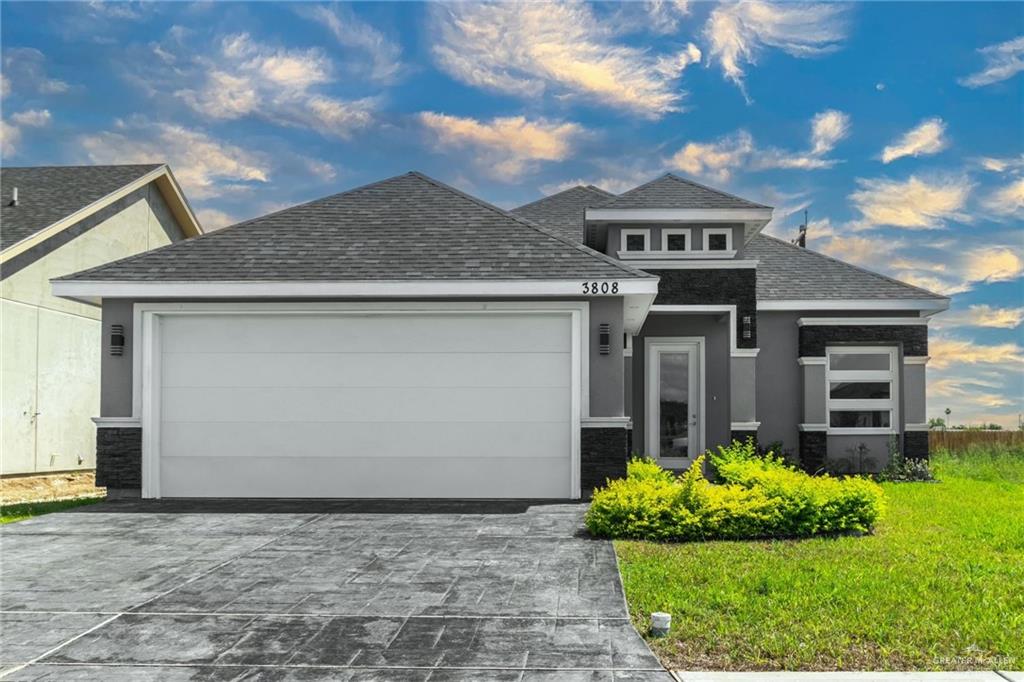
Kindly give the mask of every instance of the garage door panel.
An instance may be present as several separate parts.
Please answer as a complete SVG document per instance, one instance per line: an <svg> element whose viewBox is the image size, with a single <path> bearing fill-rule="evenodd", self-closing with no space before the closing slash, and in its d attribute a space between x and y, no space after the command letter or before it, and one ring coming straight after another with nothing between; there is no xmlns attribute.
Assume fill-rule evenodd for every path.
<svg viewBox="0 0 1024 682"><path fill-rule="evenodd" d="M322 498L345 497L380 498L516 498L515 491L529 491L524 497L547 498L565 498L570 494L564 461L540 458L531 460L513 459L468 460L455 458L444 460L416 458L398 459L309 459L296 466L294 461L280 458L251 458L243 468L235 457L198 459L183 457L169 457L162 460L161 485L167 497L247 497Z"/></svg>
<svg viewBox="0 0 1024 682"><path fill-rule="evenodd" d="M160 434L162 451L181 457L227 457L241 460L238 466L247 466L245 460L251 457L279 457L295 461L295 466L305 466L304 460L310 458L455 458L508 459L549 458L564 460L572 445L569 424L564 422L534 423L499 422L467 424L435 423L390 423L386 425L361 423L255 423L235 424L187 422L164 424Z"/></svg>
<svg viewBox="0 0 1024 682"><path fill-rule="evenodd" d="M541 387L515 388L435 388L365 387L349 388L327 387L282 388L239 387L235 388L164 388L162 392L162 409L164 422L201 422L206 421L239 422L265 421L274 422L313 421L425 422L440 421L457 422L508 421L525 422L566 421L570 406L570 398L566 389Z"/></svg>
<svg viewBox="0 0 1024 682"><path fill-rule="evenodd" d="M309 353L293 352L276 354L254 353L187 353L169 352L164 355L162 387L342 387L378 386L387 387L486 387L517 386L569 387L568 353Z"/></svg>
<svg viewBox="0 0 1024 682"><path fill-rule="evenodd" d="M163 336L166 348L185 353L218 351L231 352L276 353L285 350L311 352L368 352L389 353L422 352L426 349L442 352L558 352L568 349L571 333L569 321L566 315L484 314L463 314L415 315L390 314L368 315L222 315L215 318L200 316L169 317L164 321Z"/></svg>

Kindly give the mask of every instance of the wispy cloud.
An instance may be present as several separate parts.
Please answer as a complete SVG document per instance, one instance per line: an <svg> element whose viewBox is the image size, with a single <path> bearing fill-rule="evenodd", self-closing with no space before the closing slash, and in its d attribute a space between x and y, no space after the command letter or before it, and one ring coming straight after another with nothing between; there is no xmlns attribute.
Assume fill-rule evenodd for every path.
<svg viewBox="0 0 1024 682"><path fill-rule="evenodd" d="M388 38L379 30L359 18L349 6L337 4L331 6L299 4L297 11L302 15L326 27L335 38L340 46L362 54L369 60L367 75L373 80L384 83L394 82L403 71L401 46Z"/></svg>
<svg viewBox="0 0 1024 682"><path fill-rule="evenodd" d="M906 181L883 178L857 180L859 189L850 195L853 205L863 216L857 228L865 229L881 226L888 226L914 230L941 229L947 220L965 221L969 218L963 211L972 187L971 181L964 177L951 177L926 179L911 175Z"/></svg>
<svg viewBox="0 0 1024 682"><path fill-rule="evenodd" d="M710 45L709 61L718 61L726 78L734 82L748 99L745 86L745 64L756 64L759 54L766 48L775 48L797 57L817 56L837 49L846 37L846 20L847 6L837 3L774 3L757 0L734 3L724 3L713 10L704 28L704 35Z"/></svg>
<svg viewBox="0 0 1024 682"><path fill-rule="evenodd" d="M1017 157L981 157L976 159L976 163L983 169L987 171L999 173L1024 170L1024 155Z"/></svg>
<svg viewBox="0 0 1024 682"><path fill-rule="evenodd" d="M1014 367L1020 372L1020 365L1024 363L1024 348L1013 342L988 345L978 343L974 340L961 339L942 335L934 335L929 340L929 352L933 369L942 369L958 364L974 365L978 364L1005 365Z"/></svg>
<svg viewBox="0 0 1024 682"><path fill-rule="evenodd" d="M936 117L922 121L919 125L908 131L892 144L884 148L881 155L882 162L887 164L899 158L907 156L918 156L934 154L940 152L948 146L949 142L945 136L946 130L946 125L941 118Z"/></svg>
<svg viewBox="0 0 1024 682"><path fill-rule="evenodd" d="M659 34L671 34L679 31L681 19L689 15L691 11L689 0L646 0L643 4L646 15L648 28Z"/></svg>
<svg viewBox="0 0 1024 682"><path fill-rule="evenodd" d="M216 208L201 208L196 211L197 218L206 232L214 231L234 224L241 221L236 216Z"/></svg>
<svg viewBox="0 0 1024 682"><path fill-rule="evenodd" d="M826 156L850 133L850 118L846 113L830 109L817 114L812 118L808 149L798 152L772 147L761 149L757 147L751 134L744 129L710 142L688 142L667 161L670 166L688 174L719 182L727 182L735 170L742 168L756 171L776 168L809 170L828 168L839 162Z"/></svg>
<svg viewBox="0 0 1024 682"><path fill-rule="evenodd" d="M5 97L13 91L25 93L43 95L53 95L62 94L70 90L70 85L62 80L49 77L47 73L47 57L36 48L19 47L5 49L3 53L3 93Z"/></svg>
<svg viewBox="0 0 1024 682"><path fill-rule="evenodd" d="M993 84L1010 78L1024 69L1024 35L1004 42L978 49L985 61L984 67L980 71L958 80L964 87L975 88Z"/></svg>
<svg viewBox="0 0 1024 682"><path fill-rule="evenodd" d="M581 3L467 3L431 5L437 39L432 51L440 68L455 78L470 85L532 99L546 93L561 97L579 96L592 102L632 111L649 118L656 118L680 109L685 94L677 85L685 67L701 59L700 50L691 43L675 54L652 55L648 51L616 41L614 27L601 22L589 6Z"/></svg>
<svg viewBox="0 0 1024 682"><path fill-rule="evenodd" d="M563 160L570 154L573 139L584 131L578 124L544 119L529 120L522 116L495 118L487 121L432 112L421 112L418 119L436 138L438 147L469 147L477 152L476 163L491 176L504 180L515 180L537 162Z"/></svg>
<svg viewBox="0 0 1024 682"><path fill-rule="evenodd" d="M189 196L199 200L253 188L251 183L264 183L269 180L270 164L259 155L216 139L204 132L169 123L151 123L141 120L120 123L114 130L80 136L79 143L89 161L100 164L168 162Z"/></svg>
<svg viewBox="0 0 1024 682"><path fill-rule="evenodd" d="M1011 216L1024 214L1024 178L1018 178L992 192L984 200L984 207L996 214L1002 216Z"/></svg>
<svg viewBox="0 0 1024 682"><path fill-rule="evenodd" d="M948 311L935 317L932 324L933 328L977 327L985 328L1008 329L1014 329L1020 326L1024 320L1024 307L996 307L986 304L975 304L965 309Z"/></svg>
<svg viewBox="0 0 1024 682"><path fill-rule="evenodd" d="M220 42L218 56L211 58L198 58L203 74L200 88L185 87L175 91L176 95L198 113L210 119L229 120L251 116L263 118L279 125L309 128L327 136L345 138L372 123L376 102L371 98L344 100L321 93L322 87L333 81L333 64L320 49L289 49L259 44L247 34L225 36Z"/></svg>

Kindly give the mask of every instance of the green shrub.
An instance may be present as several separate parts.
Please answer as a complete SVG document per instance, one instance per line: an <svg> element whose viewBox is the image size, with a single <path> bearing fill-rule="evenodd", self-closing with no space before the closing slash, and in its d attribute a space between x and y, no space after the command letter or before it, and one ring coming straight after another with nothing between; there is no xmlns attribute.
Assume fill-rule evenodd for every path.
<svg viewBox="0 0 1024 682"><path fill-rule="evenodd" d="M855 477L838 479L827 476L812 477L787 465L782 459L770 453L761 457L752 443L735 443L711 455L711 463L723 483L714 484L705 479L702 472L704 457L700 457L687 472L677 476L663 470L652 460L632 459L625 479L610 481L606 487L595 491L586 519L587 528L596 536L656 540L692 540L794 537L843 532L868 532L882 514L883 503L881 487L869 480Z"/></svg>

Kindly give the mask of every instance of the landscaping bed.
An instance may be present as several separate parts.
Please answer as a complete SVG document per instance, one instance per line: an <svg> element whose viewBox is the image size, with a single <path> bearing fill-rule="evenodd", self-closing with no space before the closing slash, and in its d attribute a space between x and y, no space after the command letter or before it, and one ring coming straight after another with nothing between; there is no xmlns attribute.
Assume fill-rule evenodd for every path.
<svg viewBox="0 0 1024 682"><path fill-rule="evenodd" d="M799 670L1024 669L1024 451L979 449L955 456L940 452L932 459L939 483L882 483L887 509L868 536L836 535L798 540L723 541L672 543L618 540L615 544L631 614L638 629L644 634L651 611L666 611L674 616L670 635L649 641L665 665L673 669Z"/></svg>

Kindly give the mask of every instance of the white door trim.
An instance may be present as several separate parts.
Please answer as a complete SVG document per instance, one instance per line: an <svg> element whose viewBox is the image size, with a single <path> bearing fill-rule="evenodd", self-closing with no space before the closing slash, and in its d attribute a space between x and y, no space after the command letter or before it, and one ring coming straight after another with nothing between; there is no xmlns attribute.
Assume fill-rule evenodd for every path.
<svg viewBox="0 0 1024 682"><path fill-rule="evenodd" d="M645 411L646 420L645 443L647 452L664 465L670 467L687 466L704 451L706 426L705 353L705 337L646 337L645 342L645 394L646 398ZM658 353L665 351L677 350L694 348L697 356L697 406L698 416L695 441L690 444L690 456L683 458L661 458L659 451L658 426L659 416L658 412L660 379L660 364L656 362Z"/></svg>
<svg viewBox="0 0 1024 682"><path fill-rule="evenodd" d="M279 315L321 313L325 315L366 314L394 315L399 314L421 315L430 313L491 314L533 313L570 316L571 329L571 417L570 422L571 464L569 499L578 499L580 495L580 435L582 419L589 417L589 305L586 301L532 302L525 302L291 302L265 302L223 303L201 302L175 303L136 303L133 310L134 348L133 359L133 416L139 417L142 428L142 497L158 499L161 495L159 475L160 411L160 325L162 317L176 315L268 314Z"/></svg>

